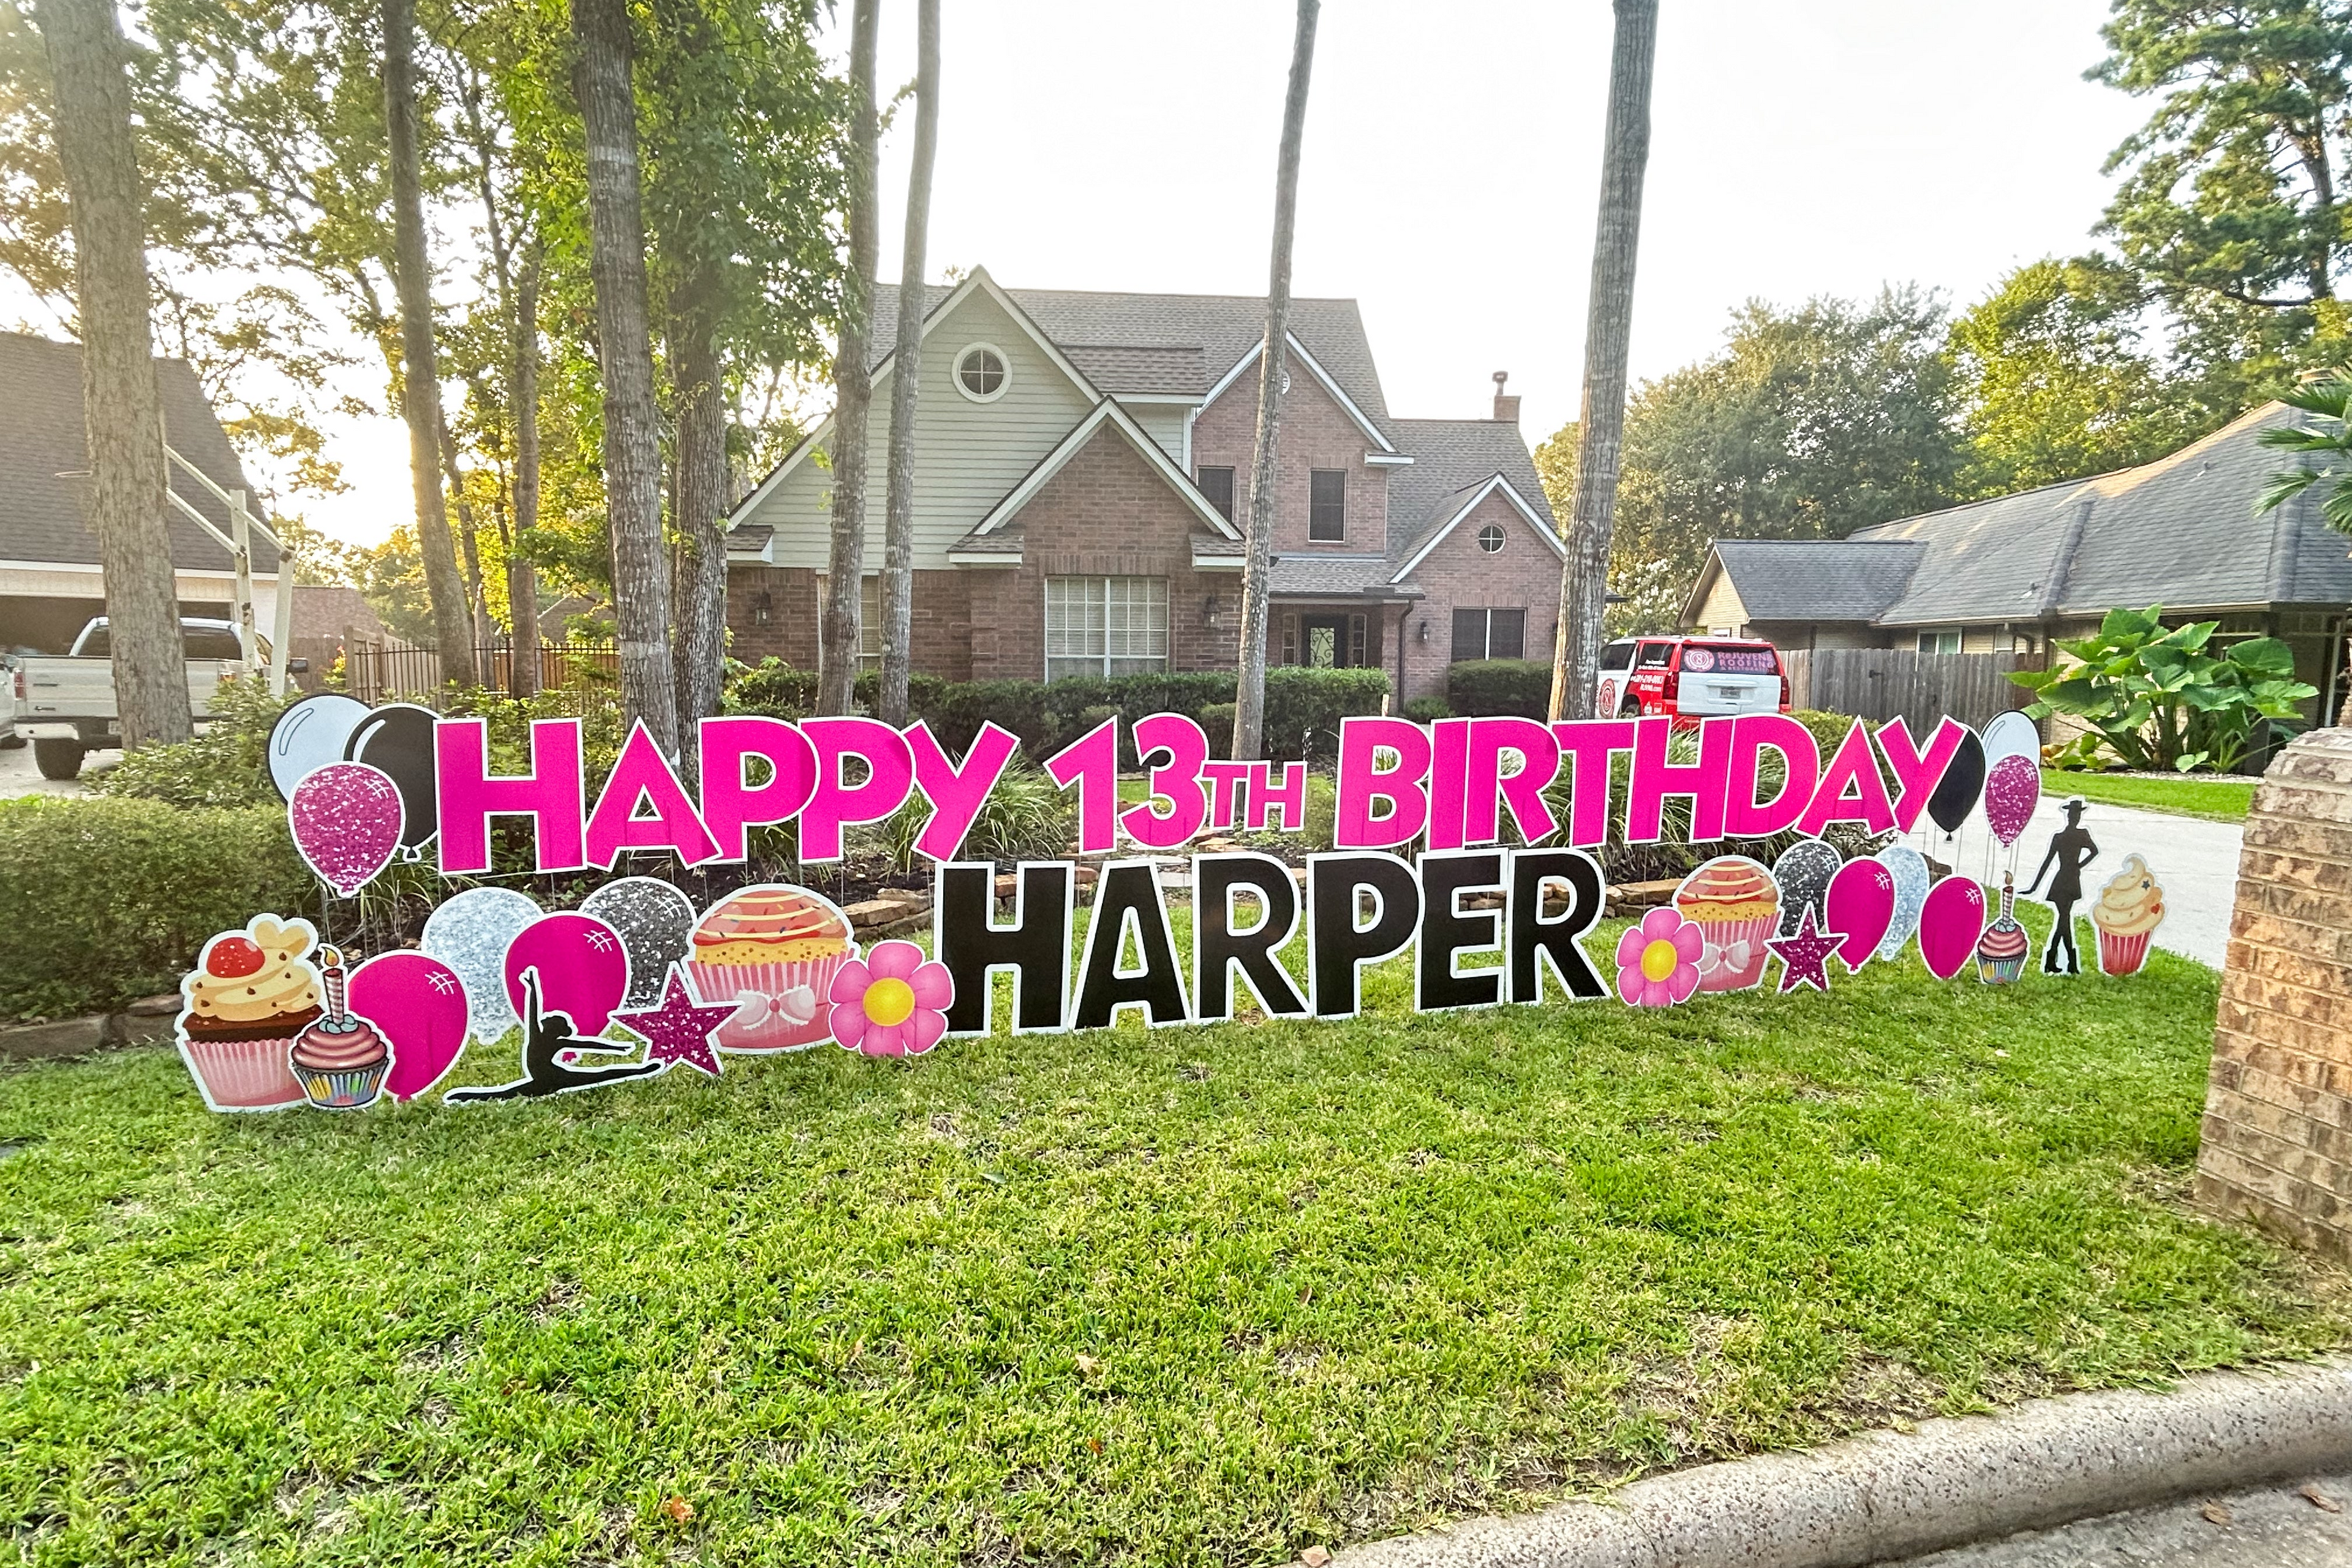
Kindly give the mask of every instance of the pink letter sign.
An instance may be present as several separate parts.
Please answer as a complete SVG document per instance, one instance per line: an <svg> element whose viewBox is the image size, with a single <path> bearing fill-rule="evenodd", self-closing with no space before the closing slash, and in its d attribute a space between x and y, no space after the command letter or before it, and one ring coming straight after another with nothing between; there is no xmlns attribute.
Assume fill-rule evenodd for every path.
<svg viewBox="0 0 2352 1568"><path fill-rule="evenodd" d="M476 874L489 869L488 821L495 815L528 815L534 819L536 868L541 873L586 869L581 721L574 719L533 720L530 729L532 771L525 775L489 775L486 720L445 718L436 724L436 768L440 823L439 864L443 875Z"/></svg>

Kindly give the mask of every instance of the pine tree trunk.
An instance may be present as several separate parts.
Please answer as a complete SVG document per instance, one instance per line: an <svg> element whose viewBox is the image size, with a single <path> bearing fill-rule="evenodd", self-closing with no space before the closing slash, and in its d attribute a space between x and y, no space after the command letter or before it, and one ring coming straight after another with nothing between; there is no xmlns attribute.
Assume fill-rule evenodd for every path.
<svg viewBox="0 0 2352 1568"><path fill-rule="evenodd" d="M709 292L690 279L681 289L686 309L682 319L673 322L668 342L670 375L675 391L676 481L673 495L673 523L677 537L677 633L674 651L682 757L697 757L697 720L718 712L724 671L727 569L724 521L731 502L727 447L729 416L717 329L706 306Z"/></svg>
<svg viewBox="0 0 2352 1568"><path fill-rule="evenodd" d="M415 0L384 0L383 16L388 160L394 225L394 268L403 350L401 401L408 430L415 520L444 682L467 688L478 684L470 599L458 563L442 487L442 411L431 298L432 280L424 216L415 58Z"/></svg>
<svg viewBox="0 0 2352 1568"><path fill-rule="evenodd" d="M1233 757L1254 761L1265 753L1263 728L1280 402L1287 378L1286 346L1297 194L1301 146L1319 0L1298 0L1295 42L1280 147L1265 331L1248 513Z"/></svg>
<svg viewBox="0 0 2352 1568"><path fill-rule="evenodd" d="M915 426L920 371L928 220L938 136L940 51L940 0L919 0L918 27L917 114L908 193L895 347L886 510L886 561L882 578L883 657L878 716L895 726L908 723L912 635Z"/></svg>
<svg viewBox="0 0 2352 1568"><path fill-rule="evenodd" d="M851 49L848 195L849 263L835 359L836 405L832 449L832 531L825 601L821 626L818 712L843 715L852 709L861 639L860 617L866 521L867 430L872 383L867 361L874 275L879 248L876 166L878 137L875 88L878 0L855 0Z"/></svg>
<svg viewBox="0 0 2352 1568"><path fill-rule="evenodd" d="M603 452L623 703L627 718L642 721L666 752L676 755L677 732L674 675L668 644L672 606L670 563L661 529L659 430L655 398L629 16L625 0L572 0L572 17L579 50L575 84L585 139L593 284L596 300L603 386Z"/></svg>
<svg viewBox="0 0 2352 1568"><path fill-rule="evenodd" d="M508 556L508 594L513 652L509 683L516 696L533 696L540 690L540 629L535 563L529 552L541 506L541 466L539 418L539 353L537 315L542 261L535 242L527 251L518 278L512 310L512 395L515 448L513 488L514 536Z"/></svg>
<svg viewBox="0 0 2352 1568"><path fill-rule="evenodd" d="M165 510L164 434L152 352L150 283L144 251L142 189L131 125L126 48L110 0L40 0L36 11L53 79L56 138L68 187L75 250L76 300L81 338L86 437L90 474L84 513L99 543L110 626L114 691L125 750L186 740L193 732Z"/></svg>
<svg viewBox="0 0 2352 1568"><path fill-rule="evenodd" d="M1553 719L1591 717L1606 599L1626 398L1631 322L1644 174L1649 145L1651 93L1657 22L1657 0L1615 0L1615 29L1603 168L1589 304L1577 475L1561 584L1549 712Z"/></svg>
<svg viewBox="0 0 2352 1568"><path fill-rule="evenodd" d="M478 521L461 478L458 449L444 407L440 426L439 446L444 479L457 515L457 534L465 584L471 638L478 650L490 641L490 629L479 550Z"/></svg>

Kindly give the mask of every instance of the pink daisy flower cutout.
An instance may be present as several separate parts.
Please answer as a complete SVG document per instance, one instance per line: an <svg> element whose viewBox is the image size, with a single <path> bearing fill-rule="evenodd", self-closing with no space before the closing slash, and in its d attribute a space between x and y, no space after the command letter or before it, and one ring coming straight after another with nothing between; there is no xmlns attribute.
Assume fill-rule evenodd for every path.
<svg viewBox="0 0 2352 1568"><path fill-rule="evenodd" d="M953 1001L953 980L942 963L926 960L916 943L893 940L876 944L863 959L851 958L838 969L829 990L831 1034L838 1045L871 1057L898 1057L928 1051L946 1032L945 1010Z"/></svg>
<svg viewBox="0 0 2352 1568"><path fill-rule="evenodd" d="M1622 935L1615 952L1618 994L1630 1005L1664 1008L1685 1001L1696 991L1705 941L1699 926L1670 906L1653 909Z"/></svg>

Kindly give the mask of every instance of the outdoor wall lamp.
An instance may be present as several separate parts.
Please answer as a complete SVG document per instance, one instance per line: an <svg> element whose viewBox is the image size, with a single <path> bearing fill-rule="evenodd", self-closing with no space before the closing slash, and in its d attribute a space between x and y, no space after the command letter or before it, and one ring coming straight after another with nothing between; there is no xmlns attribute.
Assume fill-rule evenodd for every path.
<svg viewBox="0 0 2352 1568"><path fill-rule="evenodd" d="M1425 617L1416 624L1417 640L1422 643L1426 644L1430 639L1430 629L1428 621Z"/></svg>
<svg viewBox="0 0 2352 1568"><path fill-rule="evenodd" d="M757 595L753 604L753 616L755 624L764 626L771 622L772 608L772 598L769 592L763 591Z"/></svg>
<svg viewBox="0 0 2352 1568"><path fill-rule="evenodd" d="M1218 594L1211 593L1204 599L1202 614L1202 622L1204 626L1211 627L1215 626L1220 600Z"/></svg>

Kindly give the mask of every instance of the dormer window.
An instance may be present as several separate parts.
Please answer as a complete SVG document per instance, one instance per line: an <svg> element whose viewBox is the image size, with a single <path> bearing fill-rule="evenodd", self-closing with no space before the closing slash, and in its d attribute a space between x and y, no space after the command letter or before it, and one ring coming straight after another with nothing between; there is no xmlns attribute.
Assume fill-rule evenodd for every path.
<svg viewBox="0 0 2352 1568"><path fill-rule="evenodd" d="M993 344L975 343L965 348L958 357L954 368L954 381L959 391L969 399L982 403L992 402L1003 395L1009 382L1009 367L1003 352Z"/></svg>

